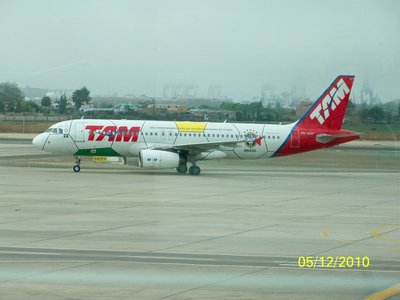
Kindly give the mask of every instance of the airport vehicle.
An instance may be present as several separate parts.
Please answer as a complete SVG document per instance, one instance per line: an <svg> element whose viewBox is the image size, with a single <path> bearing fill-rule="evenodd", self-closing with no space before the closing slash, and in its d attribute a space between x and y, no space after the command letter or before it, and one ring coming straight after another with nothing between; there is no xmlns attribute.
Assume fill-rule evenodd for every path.
<svg viewBox="0 0 400 300"><path fill-rule="evenodd" d="M79 173L80 169L81 156L123 156L125 163L127 157L138 157L138 161L141 168L170 169L176 168L178 173L185 173L189 170L190 175L200 175L200 168L196 162L203 160L228 158L251 159L260 159L290 155L332 146L358 139L360 134L355 132L341 129L346 108L355 76L338 76L328 88L298 121L288 125L197 122L160 121L128 120L110 120L80 119L61 122L53 125L45 132L35 137L32 142L36 147L46 152L70 154L75 157L74 171ZM192 164L188 169L187 163Z"/></svg>

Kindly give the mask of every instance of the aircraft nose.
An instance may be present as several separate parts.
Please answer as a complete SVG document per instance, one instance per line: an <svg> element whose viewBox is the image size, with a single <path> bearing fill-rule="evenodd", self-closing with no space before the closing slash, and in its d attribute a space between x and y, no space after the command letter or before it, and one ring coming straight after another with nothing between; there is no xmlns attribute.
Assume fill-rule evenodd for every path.
<svg viewBox="0 0 400 300"><path fill-rule="evenodd" d="M32 140L32 144L37 148L41 150L42 150L45 142L45 134L43 133L38 135Z"/></svg>

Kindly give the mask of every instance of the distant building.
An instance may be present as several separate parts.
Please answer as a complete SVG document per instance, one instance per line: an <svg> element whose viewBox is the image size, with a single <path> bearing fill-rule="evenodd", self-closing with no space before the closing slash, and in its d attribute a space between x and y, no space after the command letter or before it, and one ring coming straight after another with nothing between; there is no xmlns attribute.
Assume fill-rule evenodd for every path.
<svg viewBox="0 0 400 300"><path fill-rule="evenodd" d="M369 86L368 81L364 81L361 91L361 95L360 100L362 105L371 105L371 106L382 103L381 102L379 96L376 94L374 95L373 89Z"/></svg>
<svg viewBox="0 0 400 300"><path fill-rule="evenodd" d="M164 104L149 104L146 109L149 113L156 114L176 113L184 113L188 112L188 107L185 105Z"/></svg>
<svg viewBox="0 0 400 300"><path fill-rule="evenodd" d="M191 85L171 84L165 84L163 90L163 97L168 99L175 98L180 98L184 97L189 98L196 98L198 94L198 86L196 85Z"/></svg>
<svg viewBox="0 0 400 300"><path fill-rule="evenodd" d="M305 89L302 87L297 87L293 88L291 92L283 92L280 94L274 94L274 90L271 86L267 85L263 85L261 89L261 99L260 97L261 102L264 107L269 107L267 106L275 107L279 103L281 107L288 108L294 108L299 104L303 102L307 102L308 100Z"/></svg>
<svg viewBox="0 0 400 300"><path fill-rule="evenodd" d="M23 91L24 96L29 98L31 99L36 98L40 98L40 99L45 96L45 94L49 91L46 89L39 88L35 88L28 86L24 87L26 88L21 88L22 93Z"/></svg>
<svg viewBox="0 0 400 300"><path fill-rule="evenodd" d="M222 86L216 85L212 85L210 86L209 87L208 94L208 98L211 99L221 99L222 97Z"/></svg>

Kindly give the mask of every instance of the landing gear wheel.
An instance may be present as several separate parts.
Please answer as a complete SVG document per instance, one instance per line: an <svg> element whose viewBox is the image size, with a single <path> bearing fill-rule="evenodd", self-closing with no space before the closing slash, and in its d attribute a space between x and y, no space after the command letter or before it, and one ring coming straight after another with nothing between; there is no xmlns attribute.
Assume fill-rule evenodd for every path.
<svg viewBox="0 0 400 300"><path fill-rule="evenodd" d="M75 156L75 162L76 164L73 168L74 172L79 172L80 170L80 166L81 160L79 156Z"/></svg>
<svg viewBox="0 0 400 300"><path fill-rule="evenodd" d="M196 166L191 166L189 169L189 173L192 175L199 175L201 170L200 171L200 167Z"/></svg>
<svg viewBox="0 0 400 300"><path fill-rule="evenodd" d="M186 165L181 165L176 168L176 169L178 173L182 173L182 174L186 173L188 169Z"/></svg>

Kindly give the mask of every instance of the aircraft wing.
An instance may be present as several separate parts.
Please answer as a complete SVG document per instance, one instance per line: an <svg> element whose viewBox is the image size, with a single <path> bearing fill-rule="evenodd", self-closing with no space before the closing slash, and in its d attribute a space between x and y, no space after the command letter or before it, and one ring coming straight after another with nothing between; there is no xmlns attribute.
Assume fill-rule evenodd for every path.
<svg viewBox="0 0 400 300"><path fill-rule="evenodd" d="M151 149L158 150L172 151L181 150L188 151L189 153L194 154L199 153L205 151L213 150L217 150L221 147L235 147L240 143L246 142L246 140L234 140L236 141L211 142L197 143L183 144L179 144L164 146L157 146Z"/></svg>

